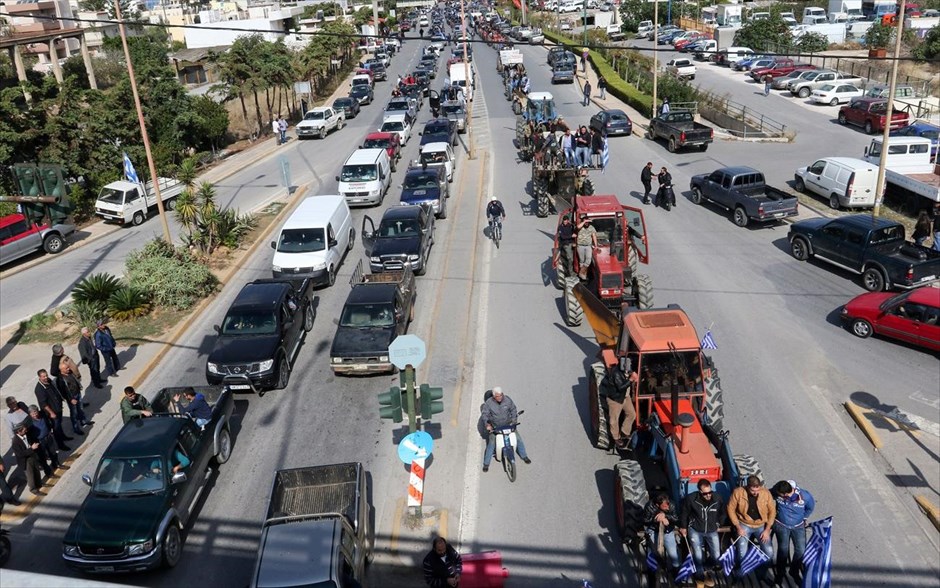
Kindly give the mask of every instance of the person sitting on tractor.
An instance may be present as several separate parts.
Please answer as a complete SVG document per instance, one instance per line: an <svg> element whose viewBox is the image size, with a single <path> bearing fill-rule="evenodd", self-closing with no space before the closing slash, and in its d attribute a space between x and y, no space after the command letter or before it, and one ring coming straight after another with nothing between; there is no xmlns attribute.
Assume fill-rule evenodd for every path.
<svg viewBox="0 0 940 588"><path fill-rule="evenodd" d="M648 537L648 549L659 552L659 542L662 538L663 549L668 558L667 562L671 571L670 576L674 577L679 566L679 556L675 530L678 522L678 515L667 494L661 493L654 496L652 501L648 503L644 510L644 522Z"/></svg>

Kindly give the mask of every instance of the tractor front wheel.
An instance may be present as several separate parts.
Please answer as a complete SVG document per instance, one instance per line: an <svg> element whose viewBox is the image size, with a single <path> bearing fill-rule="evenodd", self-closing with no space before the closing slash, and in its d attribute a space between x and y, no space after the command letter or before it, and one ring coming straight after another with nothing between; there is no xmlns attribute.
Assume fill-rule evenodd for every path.
<svg viewBox="0 0 940 588"><path fill-rule="evenodd" d="M592 442L597 449L609 450L612 444L609 432L608 421L609 417L605 400L601 392L601 383L606 374L605 365L599 361L590 366L587 373L589 402L591 421L591 428Z"/></svg>
<svg viewBox="0 0 940 588"><path fill-rule="evenodd" d="M615 480L614 484L615 502L618 529L624 541L635 540L637 532L642 530L643 511L649 501L649 494L646 487L645 478L640 463L634 460L622 460L615 465Z"/></svg>
<svg viewBox="0 0 940 588"><path fill-rule="evenodd" d="M650 276L643 274L638 274L636 277L635 291L638 308L644 310L653 308L653 289L652 280Z"/></svg>
<svg viewBox="0 0 940 588"><path fill-rule="evenodd" d="M564 299L566 316L565 318L568 326L579 326L582 322L584 312L579 302L573 292L574 287L581 281L576 277L566 277L565 282Z"/></svg>

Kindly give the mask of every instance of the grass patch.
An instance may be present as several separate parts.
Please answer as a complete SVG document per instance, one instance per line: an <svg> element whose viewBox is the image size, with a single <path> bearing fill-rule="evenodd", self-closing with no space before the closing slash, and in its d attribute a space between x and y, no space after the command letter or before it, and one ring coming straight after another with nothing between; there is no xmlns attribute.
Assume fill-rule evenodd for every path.
<svg viewBox="0 0 940 588"><path fill-rule="evenodd" d="M129 321L111 321L109 325L118 341L123 344L159 341L160 337L172 330L190 311L164 308L161 307L144 316ZM80 335L80 327L71 324L63 318L61 309L52 312L35 315L26 321L21 322L18 331L20 335L17 344L45 343L52 344L67 341L77 341Z"/></svg>

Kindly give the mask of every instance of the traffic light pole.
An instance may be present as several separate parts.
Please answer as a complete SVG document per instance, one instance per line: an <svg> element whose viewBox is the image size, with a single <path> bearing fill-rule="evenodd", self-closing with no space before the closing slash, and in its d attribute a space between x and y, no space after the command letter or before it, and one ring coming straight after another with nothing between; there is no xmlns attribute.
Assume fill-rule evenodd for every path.
<svg viewBox="0 0 940 588"><path fill-rule="evenodd" d="M417 429L416 400L415 381L415 368L409 363L404 370L404 380L402 383L405 387L405 392L407 407L407 411L409 427L409 433L415 433Z"/></svg>

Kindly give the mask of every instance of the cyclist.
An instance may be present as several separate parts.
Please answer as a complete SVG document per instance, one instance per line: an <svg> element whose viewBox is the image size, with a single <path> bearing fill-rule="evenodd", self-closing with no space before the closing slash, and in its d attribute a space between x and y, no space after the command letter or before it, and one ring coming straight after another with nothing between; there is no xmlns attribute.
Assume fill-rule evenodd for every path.
<svg viewBox="0 0 940 588"><path fill-rule="evenodd" d="M503 204L499 201L494 194L487 205L486 210L487 217L490 224L492 227L496 222L501 225L506 216Z"/></svg>

